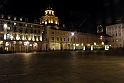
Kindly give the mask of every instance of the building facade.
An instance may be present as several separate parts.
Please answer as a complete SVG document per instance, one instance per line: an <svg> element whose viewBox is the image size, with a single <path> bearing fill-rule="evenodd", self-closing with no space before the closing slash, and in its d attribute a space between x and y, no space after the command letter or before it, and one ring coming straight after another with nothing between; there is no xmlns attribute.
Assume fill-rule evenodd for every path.
<svg viewBox="0 0 124 83"><path fill-rule="evenodd" d="M68 31L60 29L57 29L51 26L48 26L44 28L43 37L43 42L42 46L43 50L92 50L105 49L105 45L108 45L109 46L111 42L111 37L107 36L92 34L79 32L73 31ZM108 41L110 42L107 42Z"/></svg>
<svg viewBox="0 0 124 83"><path fill-rule="evenodd" d="M112 35L112 42L111 43L113 48L121 48L119 47L123 48L124 46L124 34L123 36L124 30L124 24L122 23L118 23L120 24L117 24L106 26L106 34L110 35L111 37Z"/></svg>
<svg viewBox="0 0 124 83"><path fill-rule="evenodd" d="M57 16L55 16L54 12L51 7L48 7L45 11L45 15L40 17L40 21L38 24L37 20L34 20L34 23L32 23L28 22L28 18L18 18L15 16L6 16L2 14L0 16L0 50L21 52L38 51L57 50L88 50L101 49L105 49L107 44L108 47L111 43L111 37L104 35L93 34L85 33L74 31L70 31L64 28L59 25L59 20ZM107 42L108 41L110 42Z"/></svg>
<svg viewBox="0 0 124 83"><path fill-rule="evenodd" d="M27 18L23 19L25 18L18 18L14 16L9 16L11 15L6 16L2 14L0 16L0 46L2 50L10 51L14 51L23 52L28 51L41 50L42 44L42 25L38 24L36 20L35 19L34 23L29 23Z"/></svg>
<svg viewBox="0 0 124 83"><path fill-rule="evenodd" d="M74 31L70 31L66 30L63 28L59 26L59 21L58 17L55 16L54 12L51 7L48 7L45 11L45 16L42 16L40 19L40 24L43 24L44 29L43 33L43 37L42 50L85 50L89 49L87 50L100 49L105 48L105 45L110 45L111 41L111 37L103 35L93 34L78 32ZM103 32L101 29L99 30ZM107 42L108 41L110 42Z"/></svg>

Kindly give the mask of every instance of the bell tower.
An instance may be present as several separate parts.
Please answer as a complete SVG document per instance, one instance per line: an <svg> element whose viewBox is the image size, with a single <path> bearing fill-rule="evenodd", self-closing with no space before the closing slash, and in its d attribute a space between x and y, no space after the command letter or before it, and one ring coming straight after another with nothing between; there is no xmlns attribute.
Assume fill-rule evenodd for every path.
<svg viewBox="0 0 124 83"><path fill-rule="evenodd" d="M102 25L98 25L97 28L97 33L103 33L103 29Z"/></svg>
<svg viewBox="0 0 124 83"><path fill-rule="evenodd" d="M46 8L45 12L45 16L41 16L40 20L40 24L45 25L58 26L59 24L59 20L57 16L55 16L54 12L50 6Z"/></svg>

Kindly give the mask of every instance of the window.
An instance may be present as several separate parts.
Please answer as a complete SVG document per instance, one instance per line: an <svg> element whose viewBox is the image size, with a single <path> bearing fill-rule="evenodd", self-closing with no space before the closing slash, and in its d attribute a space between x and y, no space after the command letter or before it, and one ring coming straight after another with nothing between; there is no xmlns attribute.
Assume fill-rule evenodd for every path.
<svg viewBox="0 0 124 83"><path fill-rule="evenodd" d="M57 37L57 41L59 41L59 37Z"/></svg>
<svg viewBox="0 0 124 83"><path fill-rule="evenodd" d="M80 38L80 42L83 42L83 40L84 39Z"/></svg>
<svg viewBox="0 0 124 83"><path fill-rule="evenodd" d="M80 38L78 38L78 42L80 42Z"/></svg>
<svg viewBox="0 0 124 83"><path fill-rule="evenodd" d="M16 17L14 17L14 20L16 20Z"/></svg>
<svg viewBox="0 0 124 83"><path fill-rule="evenodd" d="M16 27L14 27L14 32L16 32Z"/></svg>
<svg viewBox="0 0 124 83"><path fill-rule="evenodd" d="M29 25L25 24L26 27Z"/></svg>
<svg viewBox="0 0 124 83"><path fill-rule="evenodd" d="M33 27L33 25L30 26Z"/></svg>
<svg viewBox="0 0 124 83"><path fill-rule="evenodd" d="M36 33L36 30L33 32Z"/></svg>
<svg viewBox="0 0 124 83"><path fill-rule="evenodd" d="M33 33L33 29L31 29L31 33Z"/></svg>
<svg viewBox="0 0 124 83"><path fill-rule="evenodd" d="M62 38L59 39L62 41Z"/></svg>
<svg viewBox="0 0 124 83"><path fill-rule="evenodd" d="M65 37L64 40L65 42Z"/></svg>
<svg viewBox="0 0 124 83"><path fill-rule="evenodd" d="M20 21L22 21L22 18L20 18Z"/></svg>
<svg viewBox="0 0 124 83"><path fill-rule="evenodd" d="M28 18L25 18L25 22L28 22Z"/></svg>
<svg viewBox="0 0 124 83"><path fill-rule="evenodd" d="M8 19L10 19L10 16L8 16Z"/></svg>
<svg viewBox="0 0 124 83"><path fill-rule="evenodd" d="M22 29L21 27L19 32L22 33Z"/></svg>
<svg viewBox="0 0 124 83"><path fill-rule="evenodd" d="M21 22L20 25L21 26L22 26Z"/></svg>
<svg viewBox="0 0 124 83"><path fill-rule="evenodd" d="M40 34L40 30L38 30L38 34Z"/></svg>
<svg viewBox="0 0 124 83"><path fill-rule="evenodd" d="M119 33L119 36L121 36L121 33Z"/></svg>
<svg viewBox="0 0 124 83"><path fill-rule="evenodd" d="M69 37L68 40L69 42Z"/></svg>
<svg viewBox="0 0 124 83"><path fill-rule="evenodd" d="M16 23L13 24L16 25Z"/></svg>
<svg viewBox="0 0 124 83"><path fill-rule="evenodd" d="M74 43L76 41L76 37L74 37Z"/></svg>
<svg viewBox="0 0 124 83"><path fill-rule="evenodd" d="M28 29L27 30L26 28L25 33L28 33Z"/></svg>
<svg viewBox="0 0 124 83"><path fill-rule="evenodd" d="M52 34L54 34L54 31L52 31Z"/></svg>
<svg viewBox="0 0 124 83"><path fill-rule="evenodd" d="M54 37L52 37L52 40L54 40Z"/></svg>

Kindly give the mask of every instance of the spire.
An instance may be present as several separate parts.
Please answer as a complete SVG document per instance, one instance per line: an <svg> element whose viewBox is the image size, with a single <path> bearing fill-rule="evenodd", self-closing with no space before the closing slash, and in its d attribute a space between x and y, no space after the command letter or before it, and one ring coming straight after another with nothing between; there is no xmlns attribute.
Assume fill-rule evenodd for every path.
<svg viewBox="0 0 124 83"><path fill-rule="evenodd" d="M53 10L52 9L50 6L50 5L45 9L49 10Z"/></svg>

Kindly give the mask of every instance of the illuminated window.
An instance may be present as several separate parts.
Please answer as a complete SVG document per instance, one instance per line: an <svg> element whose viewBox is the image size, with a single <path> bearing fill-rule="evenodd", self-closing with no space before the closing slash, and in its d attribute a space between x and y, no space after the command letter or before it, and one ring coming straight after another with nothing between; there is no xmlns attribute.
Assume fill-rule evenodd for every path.
<svg viewBox="0 0 124 83"><path fill-rule="evenodd" d="M33 27L33 25L30 26Z"/></svg>
<svg viewBox="0 0 124 83"><path fill-rule="evenodd" d="M22 18L20 18L20 21L22 21Z"/></svg>
<svg viewBox="0 0 124 83"><path fill-rule="evenodd" d="M8 19L10 19L10 16L8 16Z"/></svg>
<svg viewBox="0 0 124 83"><path fill-rule="evenodd" d="M14 17L14 20L16 20L16 17Z"/></svg>
<svg viewBox="0 0 124 83"><path fill-rule="evenodd" d="M16 23L13 24L16 25Z"/></svg>
<svg viewBox="0 0 124 83"><path fill-rule="evenodd" d="M27 24L24 25L27 27Z"/></svg>

